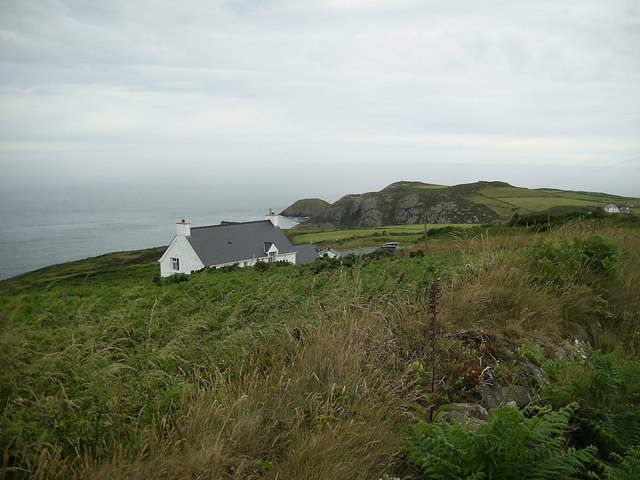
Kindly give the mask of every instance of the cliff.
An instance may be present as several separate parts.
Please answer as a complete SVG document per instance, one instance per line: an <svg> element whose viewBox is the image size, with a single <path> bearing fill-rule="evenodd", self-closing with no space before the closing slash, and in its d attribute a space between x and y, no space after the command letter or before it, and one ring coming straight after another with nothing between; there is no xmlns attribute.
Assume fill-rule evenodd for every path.
<svg viewBox="0 0 640 480"><path fill-rule="evenodd" d="M301 228L330 228L356 226L370 227L394 224L437 223L489 223L501 218L499 214L484 204L474 202L466 198L485 187L490 182L482 182L451 187L415 182L395 182L379 192L346 195L331 205L322 213L307 220L300 225ZM508 185L500 182L491 182L495 187Z"/></svg>
<svg viewBox="0 0 640 480"><path fill-rule="evenodd" d="M546 215L556 215L579 211L588 212L600 210L609 203L627 206L633 211L640 207L640 199L593 192L573 191L546 188L534 189L513 186L502 181L485 181L449 186L415 182L402 181L391 184L379 192L346 195L320 213L301 223L297 228L319 229L345 227L371 227L389 225L428 223L491 223L507 221L515 215L542 213Z"/></svg>

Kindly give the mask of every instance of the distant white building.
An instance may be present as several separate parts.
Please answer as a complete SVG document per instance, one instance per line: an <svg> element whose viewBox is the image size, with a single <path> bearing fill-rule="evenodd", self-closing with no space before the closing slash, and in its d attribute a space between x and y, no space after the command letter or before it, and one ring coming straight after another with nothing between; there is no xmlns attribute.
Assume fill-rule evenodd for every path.
<svg viewBox="0 0 640 480"><path fill-rule="evenodd" d="M611 203L603 207L604 211L608 213L631 213L631 208L628 206L620 206Z"/></svg>
<svg viewBox="0 0 640 480"><path fill-rule="evenodd" d="M331 248L327 248L318 252L318 256L321 257L336 258L341 256L339 252Z"/></svg>
<svg viewBox="0 0 640 480"><path fill-rule="evenodd" d="M617 205L613 204L609 204L604 207L604 211L608 213L619 213L619 208Z"/></svg>
<svg viewBox="0 0 640 480"><path fill-rule="evenodd" d="M206 267L220 268L224 266L237 264L241 267L251 266L259 262L270 262L285 261L293 264L311 262L317 258L316 250L311 244L293 245L277 225L277 215L270 213L267 220L240 223L232 222L223 222L219 225L192 228L190 224L184 220L178 223L175 237L159 261L161 278L176 274L188 274Z"/></svg>

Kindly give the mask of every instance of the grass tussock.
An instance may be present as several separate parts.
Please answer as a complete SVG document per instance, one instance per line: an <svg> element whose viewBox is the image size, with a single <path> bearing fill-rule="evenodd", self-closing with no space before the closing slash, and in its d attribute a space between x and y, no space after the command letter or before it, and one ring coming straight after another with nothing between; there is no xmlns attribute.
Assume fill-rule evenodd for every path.
<svg viewBox="0 0 640 480"><path fill-rule="evenodd" d="M170 433L157 438L152 427L144 432L145 445L133 459L116 458L98 465L88 465L80 473L81 478L197 478L204 475L213 478L371 478L386 472L396 471L403 434L402 406L413 393L411 385L401 384L387 374L394 359L382 354L393 341L390 319L372 311L348 309L342 318L316 324L294 335L286 331L277 332L265 342L274 348L258 347L251 356L252 364L246 373L235 379L220 371L210 383L214 389L187 400L192 406L183 416L163 425Z"/></svg>
<svg viewBox="0 0 640 480"><path fill-rule="evenodd" d="M581 317L590 308L584 295L577 291L570 294L566 291L560 291L548 282L539 280L535 273L535 267L530 260L519 252L510 250L492 250L466 257L465 269L456 280L452 282L443 299L443 319L452 328L474 328L493 333L499 333L520 338L535 338L541 341L552 341L580 327L571 320Z"/></svg>

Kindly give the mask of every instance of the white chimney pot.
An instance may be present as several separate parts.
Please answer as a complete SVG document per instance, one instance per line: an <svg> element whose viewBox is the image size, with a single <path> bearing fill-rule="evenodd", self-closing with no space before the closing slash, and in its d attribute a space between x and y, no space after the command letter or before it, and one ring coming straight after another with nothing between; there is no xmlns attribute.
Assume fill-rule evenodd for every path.
<svg viewBox="0 0 640 480"><path fill-rule="evenodd" d="M186 222L183 218L182 221L177 223L176 226L176 230L177 236L190 236L190 223Z"/></svg>
<svg viewBox="0 0 640 480"><path fill-rule="evenodd" d="M266 216L267 219L271 221L274 226L279 227L279 215L276 213L275 213L270 209L268 214Z"/></svg>

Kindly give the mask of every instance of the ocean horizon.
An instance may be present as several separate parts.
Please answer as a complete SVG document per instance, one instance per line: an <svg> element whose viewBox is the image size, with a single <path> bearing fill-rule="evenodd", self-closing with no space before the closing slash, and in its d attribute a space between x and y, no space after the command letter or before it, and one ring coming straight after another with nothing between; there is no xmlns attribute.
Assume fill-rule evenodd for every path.
<svg viewBox="0 0 640 480"><path fill-rule="evenodd" d="M79 260L112 252L134 250L168 245L175 234L175 224L184 218L194 226L216 225L223 221L252 221L264 219L270 208L278 213L296 200L292 193L219 186L191 186L182 193L153 186L137 187L103 186L92 187L68 187L42 186L35 188L3 190L0 205L0 281L47 266ZM281 216L281 229L291 228L296 224L295 220Z"/></svg>

